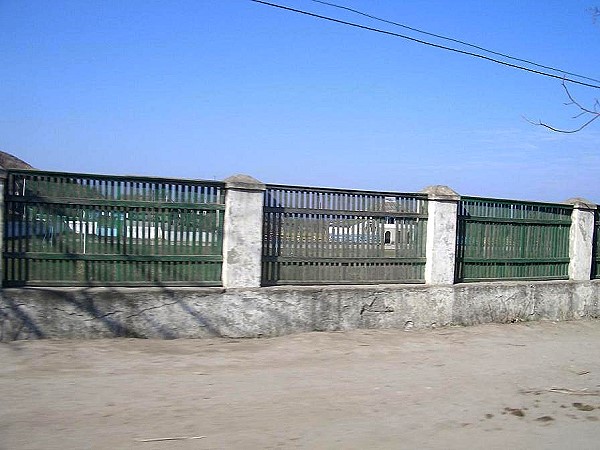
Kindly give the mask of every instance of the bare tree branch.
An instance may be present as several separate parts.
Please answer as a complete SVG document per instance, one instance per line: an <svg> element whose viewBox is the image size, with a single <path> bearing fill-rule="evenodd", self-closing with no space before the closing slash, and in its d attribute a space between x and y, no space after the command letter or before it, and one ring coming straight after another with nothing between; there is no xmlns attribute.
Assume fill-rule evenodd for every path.
<svg viewBox="0 0 600 450"><path fill-rule="evenodd" d="M600 111L598 111L600 104L599 100L595 98L593 109L586 108L575 99L570 92L564 80L563 79L562 85L570 101L564 104L567 106L575 105L580 111L572 118L575 119L585 116L592 116L578 128L574 129L563 129L554 127L540 120L536 122L524 117L525 120L534 125L544 127L555 132L569 134L581 131L593 122L600 117Z"/></svg>
<svg viewBox="0 0 600 450"><path fill-rule="evenodd" d="M574 104L575 105L581 110L587 113L594 114L597 112L588 109L584 107L574 99L568 89L564 80L563 79L562 84L562 85L568 97L571 101L570 104ZM596 104L598 102L597 98L596 100Z"/></svg>
<svg viewBox="0 0 600 450"><path fill-rule="evenodd" d="M576 129L567 130L563 129L558 129L540 121L536 123L526 119L529 122L535 125L541 126L549 129L552 131L567 134L576 133L580 131L589 125L594 121L600 117L600 115L597 115Z"/></svg>

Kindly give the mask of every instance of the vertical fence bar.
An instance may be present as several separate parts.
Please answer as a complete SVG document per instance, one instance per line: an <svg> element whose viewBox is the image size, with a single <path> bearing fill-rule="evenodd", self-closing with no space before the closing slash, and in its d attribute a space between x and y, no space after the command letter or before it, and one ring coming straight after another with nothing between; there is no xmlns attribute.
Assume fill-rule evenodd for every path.
<svg viewBox="0 0 600 450"><path fill-rule="evenodd" d="M593 259L592 261L593 265L592 278L600 278L600 210L596 209L595 216L594 240L593 249Z"/></svg>
<svg viewBox="0 0 600 450"><path fill-rule="evenodd" d="M5 246L5 236L7 233L8 228L6 220L10 220L9 209L12 204L6 201L5 197L6 193L7 184L9 181L7 171L0 167L0 246L0 250L3 254L0 258L0 289L3 285L3 282L6 276L4 272L7 272L7 262L5 258L5 254L7 250Z"/></svg>

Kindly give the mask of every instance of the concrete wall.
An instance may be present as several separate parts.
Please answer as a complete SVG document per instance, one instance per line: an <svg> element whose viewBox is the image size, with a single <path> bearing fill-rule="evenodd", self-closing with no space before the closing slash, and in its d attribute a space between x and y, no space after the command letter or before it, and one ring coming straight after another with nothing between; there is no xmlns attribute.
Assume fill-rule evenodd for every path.
<svg viewBox="0 0 600 450"><path fill-rule="evenodd" d="M453 325L470 325L493 322L502 323L536 320L568 320L600 317L600 281L505 282L447 285L380 285L370 286L278 287L243 289L201 288L39 288L3 289L0 304L0 340L9 341L19 339L129 337L170 339L184 338L234 337L239 338L266 337L311 331L331 331L357 329L420 329Z"/></svg>

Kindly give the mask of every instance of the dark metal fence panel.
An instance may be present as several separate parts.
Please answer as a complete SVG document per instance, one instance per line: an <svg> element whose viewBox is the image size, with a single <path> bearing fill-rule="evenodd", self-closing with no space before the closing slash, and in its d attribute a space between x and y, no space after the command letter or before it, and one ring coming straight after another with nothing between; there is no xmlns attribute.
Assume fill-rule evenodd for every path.
<svg viewBox="0 0 600 450"><path fill-rule="evenodd" d="M592 278L600 278L600 211L596 210L595 215L595 222L593 242L593 249L592 272Z"/></svg>
<svg viewBox="0 0 600 450"><path fill-rule="evenodd" d="M463 197L459 204L459 214L457 244L457 281L469 281L503 279L568 279L569 251L569 236L572 206L567 205L469 197Z"/></svg>
<svg viewBox="0 0 600 450"><path fill-rule="evenodd" d="M4 257L4 283L8 286L39 285L221 285L224 188L223 183L186 180L112 176L17 170L8 172L5 200Z"/></svg>
<svg viewBox="0 0 600 450"><path fill-rule="evenodd" d="M265 196L263 243L263 285L288 284L366 284L410 282L424 282L424 274L427 221L427 199L426 195L372 192L273 185L268 185Z"/></svg>

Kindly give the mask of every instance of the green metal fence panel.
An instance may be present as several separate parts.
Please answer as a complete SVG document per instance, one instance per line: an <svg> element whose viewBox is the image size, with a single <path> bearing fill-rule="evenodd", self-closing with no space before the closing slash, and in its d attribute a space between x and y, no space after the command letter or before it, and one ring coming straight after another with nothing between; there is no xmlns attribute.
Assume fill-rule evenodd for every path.
<svg viewBox="0 0 600 450"><path fill-rule="evenodd" d="M504 279L568 279L569 251L569 236L572 206L568 205L469 197L463 197L459 204L456 276L457 281L497 280Z"/></svg>
<svg viewBox="0 0 600 450"><path fill-rule="evenodd" d="M404 194L273 185L267 185L265 196L263 242L263 265L262 281L264 285L293 284L343 284L418 283L424 281L425 250L427 223L427 196L418 194Z"/></svg>
<svg viewBox="0 0 600 450"><path fill-rule="evenodd" d="M5 286L51 285L221 285L224 190L223 183L205 181L113 176L20 170L11 170L8 174L5 196L4 253L4 282Z"/></svg>
<svg viewBox="0 0 600 450"><path fill-rule="evenodd" d="M600 278L600 211L596 210L595 215L595 223L594 232L593 243L592 278Z"/></svg>

